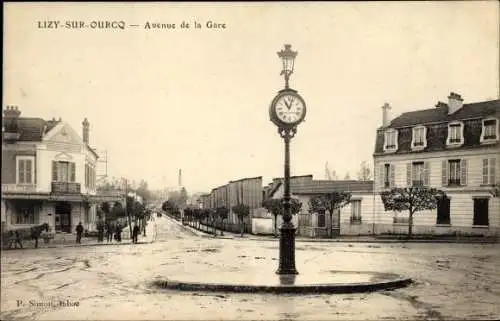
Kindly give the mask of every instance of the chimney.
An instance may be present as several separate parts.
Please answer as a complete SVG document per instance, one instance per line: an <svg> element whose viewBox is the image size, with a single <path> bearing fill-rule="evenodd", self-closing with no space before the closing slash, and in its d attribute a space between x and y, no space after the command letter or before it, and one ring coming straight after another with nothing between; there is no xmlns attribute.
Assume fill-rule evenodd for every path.
<svg viewBox="0 0 500 321"><path fill-rule="evenodd" d="M16 133L18 129L18 119L21 113L18 108L18 106L6 106L3 113L4 123L5 132L9 132Z"/></svg>
<svg viewBox="0 0 500 321"><path fill-rule="evenodd" d="M440 101L439 100L435 106L437 108L445 108L449 106L445 103Z"/></svg>
<svg viewBox="0 0 500 321"><path fill-rule="evenodd" d="M383 111L382 118L382 126L385 127L389 126L390 122L389 117L389 111L391 108L391 106L387 103L385 103L382 107Z"/></svg>
<svg viewBox="0 0 500 321"><path fill-rule="evenodd" d="M458 94L457 93L451 92L449 96L448 97L448 105L449 107L448 114L452 114L458 110L463 106L463 101L462 97Z"/></svg>
<svg viewBox="0 0 500 321"><path fill-rule="evenodd" d="M18 119L21 113L18 108L18 106L6 106L6 108L4 110L4 118L7 119Z"/></svg>
<svg viewBox="0 0 500 321"><path fill-rule="evenodd" d="M87 144L88 146L89 142L89 123L87 119L86 117L82 123L83 129L82 139L83 137L83 142Z"/></svg>

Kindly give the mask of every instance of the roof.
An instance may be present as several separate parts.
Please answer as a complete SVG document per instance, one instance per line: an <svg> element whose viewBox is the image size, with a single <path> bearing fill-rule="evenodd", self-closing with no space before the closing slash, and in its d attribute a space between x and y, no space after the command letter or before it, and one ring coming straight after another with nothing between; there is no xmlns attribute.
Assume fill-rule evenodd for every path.
<svg viewBox="0 0 500 321"><path fill-rule="evenodd" d="M431 109L427 109L408 112L402 114L391 121L389 128L397 128L433 123L446 122L476 118L481 118L496 114L496 113L500 112L500 99L498 100L494 100L465 104L458 110L455 113L448 115L448 105L443 103L439 103L438 106Z"/></svg>
<svg viewBox="0 0 500 321"><path fill-rule="evenodd" d="M291 182L290 186L290 190L291 194L325 194L330 193L335 191L350 192L373 192L373 181L342 180L316 180L306 183L300 183L294 184ZM283 182L281 180L273 189L269 194L269 198L276 192Z"/></svg>
<svg viewBox="0 0 500 321"><path fill-rule="evenodd" d="M375 148L374 156L385 155L383 148L384 144L384 133L387 129L392 128L397 129L398 133L397 140L398 150L389 154L421 153L447 150L446 142L448 133L448 123L452 121L462 121L464 125L463 133L464 139L463 145L459 147L453 147L454 150L481 148L495 148L497 144L484 145L480 142L482 123L482 119L491 116L500 117L500 100L492 100L477 103L465 104L453 114L448 115L448 105L442 103L438 103L438 107L422 110L404 113L392 121L388 127L379 128L376 133ZM426 135L427 145L425 149L419 150L412 150L411 146L412 136L412 128L417 125L423 125L427 127Z"/></svg>
<svg viewBox="0 0 500 321"><path fill-rule="evenodd" d="M41 141L44 134L45 134L60 122L56 120L51 120L47 121L41 118L19 117L17 125L20 136L19 141ZM2 120L3 126L5 123L5 117Z"/></svg>
<svg viewBox="0 0 500 321"><path fill-rule="evenodd" d="M373 192L373 181L340 180L327 180L321 181L317 180L310 183L296 186L291 186L291 194L324 194L334 192L336 191L341 192Z"/></svg>
<svg viewBox="0 0 500 321"><path fill-rule="evenodd" d="M228 182L230 183L234 183L242 181L251 180L257 180L262 179L262 176L258 176L256 177L242 178L237 180L231 181Z"/></svg>

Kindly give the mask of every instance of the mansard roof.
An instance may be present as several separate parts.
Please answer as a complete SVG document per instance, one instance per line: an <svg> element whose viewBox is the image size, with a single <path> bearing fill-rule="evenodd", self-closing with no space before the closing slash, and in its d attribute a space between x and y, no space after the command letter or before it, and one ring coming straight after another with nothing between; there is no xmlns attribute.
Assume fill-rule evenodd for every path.
<svg viewBox="0 0 500 321"><path fill-rule="evenodd" d="M431 109L427 109L408 112L402 114L391 121L389 128L397 128L434 123L447 123L452 121L472 119L475 118L482 118L500 113L500 99L498 100L494 100L465 104L458 110L454 113L448 115L448 105L443 103L439 103L438 106Z"/></svg>

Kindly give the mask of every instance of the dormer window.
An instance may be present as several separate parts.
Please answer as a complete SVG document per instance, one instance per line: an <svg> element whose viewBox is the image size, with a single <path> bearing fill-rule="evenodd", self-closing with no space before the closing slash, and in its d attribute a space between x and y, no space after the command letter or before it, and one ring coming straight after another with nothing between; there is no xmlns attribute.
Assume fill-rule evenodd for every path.
<svg viewBox="0 0 500 321"><path fill-rule="evenodd" d="M384 151L388 152L389 151L396 151L398 147L397 144L397 138L398 134L397 130L393 129L390 129L385 132L385 134Z"/></svg>
<svg viewBox="0 0 500 321"><path fill-rule="evenodd" d="M448 132L447 145L450 146L459 146L463 144L463 126L464 126L462 122L453 122L448 125Z"/></svg>
<svg viewBox="0 0 500 321"><path fill-rule="evenodd" d="M498 119L494 118L487 118L483 120L482 121L482 130L480 140L481 143L494 142L498 140L499 134L499 130Z"/></svg>
<svg viewBox="0 0 500 321"><path fill-rule="evenodd" d="M415 150L416 149L423 149L427 146L426 137L426 127L424 126L417 126L413 128L412 141L411 148Z"/></svg>

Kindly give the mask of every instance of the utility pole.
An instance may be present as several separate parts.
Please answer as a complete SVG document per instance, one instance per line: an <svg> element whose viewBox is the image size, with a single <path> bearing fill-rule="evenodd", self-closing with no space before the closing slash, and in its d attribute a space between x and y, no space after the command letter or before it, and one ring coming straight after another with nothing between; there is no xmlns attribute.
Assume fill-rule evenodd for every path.
<svg viewBox="0 0 500 321"><path fill-rule="evenodd" d="M128 189L128 179L125 178L125 213L127 216L128 217L129 229L130 238L132 238L132 232L131 219L130 214L127 207Z"/></svg>

